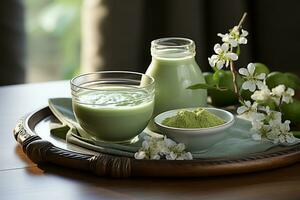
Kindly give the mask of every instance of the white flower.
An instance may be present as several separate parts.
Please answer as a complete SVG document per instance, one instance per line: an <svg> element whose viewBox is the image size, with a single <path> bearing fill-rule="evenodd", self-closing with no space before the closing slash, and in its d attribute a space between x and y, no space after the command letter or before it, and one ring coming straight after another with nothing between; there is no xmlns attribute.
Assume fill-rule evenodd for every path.
<svg viewBox="0 0 300 200"><path fill-rule="evenodd" d="M290 131L290 121L289 120L285 120L285 122L281 124L280 125L280 130L282 133L286 133Z"/></svg>
<svg viewBox="0 0 300 200"><path fill-rule="evenodd" d="M185 145L182 143L178 143L178 144L174 141L166 137L160 138L145 136L143 141L142 146L139 150L139 151L134 154L135 159L148 159L157 160L165 158L165 159L170 160L189 160L193 159L191 153L189 152L185 152Z"/></svg>
<svg viewBox="0 0 300 200"><path fill-rule="evenodd" d="M235 26L230 32L230 33L223 34L219 33L217 35L222 38L222 41L226 43L229 43L232 47L236 47L239 44L247 44L247 40L246 37L248 34L248 32L247 31L242 29L241 32L237 26Z"/></svg>
<svg viewBox="0 0 300 200"><path fill-rule="evenodd" d="M255 132L252 136L253 140L260 141L262 138L260 134L256 133Z"/></svg>
<svg viewBox="0 0 300 200"><path fill-rule="evenodd" d="M283 93L285 90L285 85L281 85L283 84L279 85L272 89L272 94L276 96L280 96L279 97L283 95Z"/></svg>
<svg viewBox="0 0 300 200"><path fill-rule="evenodd" d="M283 94L282 101L287 103L291 103L293 102L293 98L292 98L295 94L294 89L290 88L288 88Z"/></svg>
<svg viewBox="0 0 300 200"><path fill-rule="evenodd" d="M257 113L257 107L258 105L255 101L252 105L250 101L244 101L244 105L243 105L239 107L238 106L237 112L239 115L243 115L244 116L248 119L255 119L262 118L261 113Z"/></svg>
<svg viewBox="0 0 300 200"><path fill-rule="evenodd" d="M185 152L187 153L184 153L177 157L177 160L192 160L193 158L191 153L189 152Z"/></svg>
<svg viewBox="0 0 300 200"><path fill-rule="evenodd" d="M259 140L266 139L276 144L279 143L283 144L286 143L293 143L295 142L295 138L291 132L289 132L290 130L290 121L287 120L283 123L281 122L282 118L282 114L283 113L272 110L267 106L268 107L259 107L259 108L256 113L254 118L252 114L252 116L251 123L252 121L252 126L251 131L254 132L252 136L253 140ZM258 112L262 112L265 113L263 118L259 118L257 114L263 114ZM248 105L249 107L249 102Z"/></svg>
<svg viewBox="0 0 300 200"><path fill-rule="evenodd" d="M286 142L289 143L293 143L297 140L296 139L292 133L289 133L285 135Z"/></svg>
<svg viewBox="0 0 300 200"><path fill-rule="evenodd" d="M261 140L262 138L262 137L266 136L267 133L271 130L271 126L267 124L265 124L263 119L253 119L252 122L252 126L251 131L255 133L252 136L253 139L256 140Z"/></svg>
<svg viewBox="0 0 300 200"><path fill-rule="evenodd" d="M140 152L136 152L134 155L135 159L145 159L146 157L146 152L144 151L138 151Z"/></svg>
<svg viewBox="0 0 300 200"><path fill-rule="evenodd" d="M294 90L295 89L289 88L286 89L285 85L279 85L272 89L272 93L271 94L273 97L273 99L278 106L279 104L280 106L281 102L289 103L293 102L293 97L295 93Z"/></svg>
<svg viewBox="0 0 300 200"><path fill-rule="evenodd" d="M256 132L258 131L262 133L263 134L269 131L271 128L270 126L265 124L264 121L265 117L266 116L262 114L262 116L264 116L263 118L256 118L252 119L251 124L252 122L252 126L251 130L252 132Z"/></svg>
<svg viewBox="0 0 300 200"><path fill-rule="evenodd" d="M271 110L270 109L268 106L263 110L267 113L267 115L266 119L268 123L272 126L277 124L281 124L282 118L282 113L277 111Z"/></svg>
<svg viewBox="0 0 300 200"><path fill-rule="evenodd" d="M175 146L176 144L176 142L170 139L165 136L164 138L164 142L167 148L168 147L169 148Z"/></svg>
<svg viewBox="0 0 300 200"><path fill-rule="evenodd" d="M278 138L279 142L282 143L293 143L295 142L295 138L291 132L289 132L290 130L290 122L291 121L287 120L285 122L280 124L277 126L280 133L280 134Z"/></svg>
<svg viewBox="0 0 300 200"><path fill-rule="evenodd" d="M270 97L271 99L271 92L268 87L264 87L260 90L258 90L254 92L251 96L251 100L252 99L256 101L265 101L269 99Z"/></svg>
<svg viewBox="0 0 300 200"><path fill-rule="evenodd" d="M280 142L280 131L278 129L274 128L272 129L268 132L266 134L266 138L272 141L276 144Z"/></svg>
<svg viewBox="0 0 300 200"><path fill-rule="evenodd" d="M230 61L234 61L238 59L238 55L230 51L227 50L229 50L229 46L227 43L223 43L222 46L220 44L216 44L214 47L214 52L215 50L216 55L212 55L208 60L211 67L215 67L215 65L218 69L222 69L224 65L227 67L228 67Z"/></svg>
<svg viewBox="0 0 300 200"><path fill-rule="evenodd" d="M252 125L251 131L254 132L260 131L261 127L262 129L263 123L263 122L259 120L255 120L255 119L251 121Z"/></svg>
<svg viewBox="0 0 300 200"><path fill-rule="evenodd" d="M255 74L255 66L253 63L249 63L247 66L247 70L246 68L240 68L239 71L240 74L243 75L246 80L242 85L242 89L252 91L250 92L254 92L256 90L256 86L260 89L261 89L265 87L265 83L264 85L263 81L265 79L266 75L265 73Z"/></svg>
<svg viewBox="0 0 300 200"><path fill-rule="evenodd" d="M271 140L272 142L276 144L279 143L283 144L286 143L294 143L296 139L295 138L291 132L289 132L290 130L290 122L291 121L287 120L283 123L279 122L271 125L271 129L266 135L267 139Z"/></svg>
<svg viewBox="0 0 300 200"><path fill-rule="evenodd" d="M160 155L156 154L152 154L150 157L150 159L155 160L160 160L161 156L160 158Z"/></svg>
<svg viewBox="0 0 300 200"><path fill-rule="evenodd" d="M173 152L170 152L170 153L166 155L166 159L169 160L176 160L177 156L178 155Z"/></svg>

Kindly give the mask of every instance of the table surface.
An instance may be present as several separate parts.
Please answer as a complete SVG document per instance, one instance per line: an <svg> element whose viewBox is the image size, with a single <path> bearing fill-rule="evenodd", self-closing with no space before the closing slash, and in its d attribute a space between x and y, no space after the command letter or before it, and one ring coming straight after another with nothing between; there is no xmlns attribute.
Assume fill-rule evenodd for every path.
<svg viewBox="0 0 300 200"><path fill-rule="evenodd" d="M28 113L47 105L47 99L50 97L66 97L70 96L69 86L67 81L54 82L31 84L8 86L4 86L0 87L0 199L8 199L12 200L21 199L47 199L62 198L66 200L70 199L74 200L79 199L214 199L231 199L265 199L300 199L300 163L284 168L263 172L240 175L225 176L219 177L185 178L163 178L147 178L115 179L99 177L87 173L64 168L49 164L41 166L38 166L27 158L20 147L14 139L12 131L18 119Z"/></svg>

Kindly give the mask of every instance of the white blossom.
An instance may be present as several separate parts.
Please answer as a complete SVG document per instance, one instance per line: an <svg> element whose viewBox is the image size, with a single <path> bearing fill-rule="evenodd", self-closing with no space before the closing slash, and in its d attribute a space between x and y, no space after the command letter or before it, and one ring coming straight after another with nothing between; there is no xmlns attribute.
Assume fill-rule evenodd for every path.
<svg viewBox="0 0 300 200"><path fill-rule="evenodd" d="M273 96L273 99L277 105L279 105L282 103L280 102L291 103L293 102L293 97L295 93L294 90L295 89L289 88L286 89L285 85L283 85L281 84L272 89L271 95Z"/></svg>
<svg viewBox="0 0 300 200"><path fill-rule="evenodd" d="M256 89L256 85L258 89L260 89L264 88L265 84L263 82L264 78L265 80L266 74L264 73L256 74L255 71L255 66L253 63L249 63L247 66L247 70L246 68L240 68L239 71L240 74L243 75L246 80L242 85L242 89L252 91L250 92L254 92Z"/></svg>
<svg viewBox="0 0 300 200"><path fill-rule="evenodd" d="M248 32L247 31L242 29L241 32L237 25L228 33L224 34L218 33L217 35L222 38L222 41L229 44L233 47L235 47L239 44L247 44L247 40L246 36L248 36Z"/></svg>
<svg viewBox="0 0 300 200"><path fill-rule="evenodd" d="M250 101L244 101L243 105L237 108L237 112L239 115L243 115L245 118L250 119L263 119L264 116L260 113L257 112L257 107L258 105L255 101L252 105Z"/></svg>
<svg viewBox="0 0 300 200"><path fill-rule="evenodd" d="M238 55L230 51L229 50L229 45L226 43L221 44L223 45L217 44L214 46L214 50L216 54L211 56L208 60L211 67L215 67L215 65L218 69L222 69L224 65L227 67L229 66L229 62L232 61L234 61L238 59Z"/></svg>
<svg viewBox="0 0 300 200"><path fill-rule="evenodd" d="M263 109L267 114L266 119L271 126L273 125L280 124L282 120L282 113L277 111L271 110L268 106L264 109Z"/></svg>
<svg viewBox="0 0 300 200"><path fill-rule="evenodd" d="M289 132L290 130L290 122L291 121L287 120L283 123L281 122L282 118L282 116L281 112L279 112L272 110L268 107L259 110L265 112L265 117L263 120L255 118L252 119L252 126L251 130L253 133L252 138L255 140L261 140L264 138L271 141L276 144L279 143L293 143L295 142L295 138L291 132Z"/></svg>
<svg viewBox="0 0 300 200"><path fill-rule="evenodd" d="M186 153L182 153L179 157L178 155L177 160L192 160L193 158L191 153L189 152L184 152Z"/></svg>
<svg viewBox="0 0 300 200"><path fill-rule="evenodd" d="M252 134L252 139L258 141L260 141L262 138L260 134L259 133L256 133Z"/></svg>
<svg viewBox="0 0 300 200"><path fill-rule="evenodd" d="M287 143L293 143L297 140L296 139L293 134L289 132L290 133L286 133L285 135L285 139Z"/></svg>
<svg viewBox="0 0 300 200"><path fill-rule="evenodd" d="M285 122L281 124L280 125L280 131L284 133L286 133L290 131L290 121L289 120L285 120Z"/></svg>
<svg viewBox="0 0 300 200"><path fill-rule="evenodd" d="M267 138L271 140L275 143L293 143L295 142L295 138L291 132L289 132L290 130L290 122L291 121L287 120L283 123L281 123L273 124L272 129L271 131L267 133Z"/></svg>
<svg viewBox="0 0 300 200"><path fill-rule="evenodd" d="M262 129L263 123L261 120L253 120L251 121L252 125L251 131L254 132L260 131L261 127Z"/></svg>
<svg viewBox="0 0 300 200"><path fill-rule="evenodd" d="M271 98L271 92L269 88L268 87L264 87L260 90L256 90L251 96L251 100L252 99L256 101L265 101Z"/></svg>
<svg viewBox="0 0 300 200"><path fill-rule="evenodd" d="M140 152L136 152L134 155L135 159L145 159L146 157L146 152L144 151L138 151Z"/></svg>
<svg viewBox="0 0 300 200"><path fill-rule="evenodd" d="M280 96L278 97L282 96L285 90L285 85L281 85L283 84L279 85L272 89L272 94L275 96Z"/></svg>
<svg viewBox="0 0 300 200"><path fill-rule="evenodd" d="M266 138L272 141L272 142L276 144L280 142L280 133L279 129L273 127L270 131L266 133ZM282 139L282 136L281 137Z"/></svg>
<svg viewBox="0 0 300 200"><path fill-rule="evenodd" d="M185 152L185 145L182 143L178 143L178 144L174 141L166 137L160 138L145 136L141 147L137 153L136 151L135 156L134 154L135 159L150 159L155 160L164 159L164 158L168 160L192 160L193 158L191 153L189 152Z"/></svg>

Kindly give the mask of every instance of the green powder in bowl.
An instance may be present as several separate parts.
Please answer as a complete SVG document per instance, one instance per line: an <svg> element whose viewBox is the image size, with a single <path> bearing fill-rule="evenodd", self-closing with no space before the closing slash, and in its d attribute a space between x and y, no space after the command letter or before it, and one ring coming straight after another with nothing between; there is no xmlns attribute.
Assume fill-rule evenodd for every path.
<svg viewBox="0 0 300 200"><path fill-rule="evenodd" d="M199 108L192 111L186 110L184 110L178 111L176 115L165 119L162 122L162 124L169 127L180 128L207 128L216 126L221 125L225 123L225 121L221 118L203 108Z"/></svg>

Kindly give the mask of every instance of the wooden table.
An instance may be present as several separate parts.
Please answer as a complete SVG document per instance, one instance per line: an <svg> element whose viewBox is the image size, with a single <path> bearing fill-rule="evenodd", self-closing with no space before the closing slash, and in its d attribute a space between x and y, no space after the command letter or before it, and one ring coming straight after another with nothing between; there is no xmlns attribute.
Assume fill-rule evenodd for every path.
<svg viewBox="0 0 300 200"><path fill-rule="evenodd" d="M12 131L18 119L25 114L46 105L48 97L61 97L70 96L69 86L67 81L33 84L0 87L0 199L6 200L27 199L62 199L66 200L71 199L177 199L221 199L225 200L230 199L247 199L251 200L256 199L290 199L300 199L300 163L289 167L265 172L231 176L184 179L161 179L155 178L145 179L141 178L129 179L114 179L98 177L91 174L50 165L38 166L28 159L14 139Z"/></svg>

